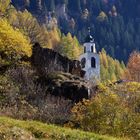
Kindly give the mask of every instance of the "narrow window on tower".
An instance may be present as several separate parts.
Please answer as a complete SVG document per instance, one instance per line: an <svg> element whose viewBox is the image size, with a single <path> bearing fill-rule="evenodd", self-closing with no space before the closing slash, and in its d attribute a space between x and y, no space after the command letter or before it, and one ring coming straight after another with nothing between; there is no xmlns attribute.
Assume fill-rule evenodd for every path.
<svg viewBox="0 0 140 140"><path fill-rule="evenodd" d="M81 63L81 67L84 68L85 68L86 62L86 58L82 58Z"/></svg>
<svg viewBox="0 0 140 140"><path fill-rule="evenodd" d="M84 47L84 53L86 53L86 47Z"/></svg>
<svg viewBox="0 0 140 140"><path fill-rule="evenodd" d="M92 68L96 68L96 61L94 57L92 57L91 60L91 66Z"/></svg>
<svg viewBox="0 0 140 140"><path fill-rule="evenodd" d="M91 52L93 52L93 46L91 46Z"/></svg>

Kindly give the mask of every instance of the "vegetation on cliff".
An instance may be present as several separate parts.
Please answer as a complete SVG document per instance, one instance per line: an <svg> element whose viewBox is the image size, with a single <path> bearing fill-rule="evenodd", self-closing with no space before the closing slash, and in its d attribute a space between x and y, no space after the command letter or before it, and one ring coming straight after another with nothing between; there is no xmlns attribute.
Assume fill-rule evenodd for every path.
<svg viewBox="0 0 140 140"><path fill-rule="evenodd" d="M92 100L83 100L85 101L79 103L75 106L73 107L72 112L72 116L71 120L73 120L66 125L73 127L80 128L87 131L94 132L101 134L107 134L115 136L124 137L124 136L129 138L133 140L139 140L140 138L140 134L139 136L140 130L139 122L140 120L140 109L139 105L140 93L140 84L138 83L133 82L131 83L127 82L122 84L116 85L100 85L97 93Z"/></svg>

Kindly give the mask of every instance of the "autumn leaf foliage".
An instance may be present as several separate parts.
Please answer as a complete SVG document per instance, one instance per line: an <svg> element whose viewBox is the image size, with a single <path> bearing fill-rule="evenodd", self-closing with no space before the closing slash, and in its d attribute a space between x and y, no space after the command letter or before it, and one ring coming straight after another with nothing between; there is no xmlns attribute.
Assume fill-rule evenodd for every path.
<svg viewBox="0 0 140 140"><path fill-rule="evenodd" d="M23 57L24 56L30 57L32 53L32 51L29 41L19 30L15 28L15 29L7 22L8 21L4 19L0 19L0 52L2 59L4 59L11 60L11 61L19 59Z"/></svg>
<svg viewBox="0 0 140 140"><path fill-rule="evenodd" d="M127 66L130 72L132 79L133 80L139 82L140 82L140 53L135 51L130 55L130 56Z"/></svg>

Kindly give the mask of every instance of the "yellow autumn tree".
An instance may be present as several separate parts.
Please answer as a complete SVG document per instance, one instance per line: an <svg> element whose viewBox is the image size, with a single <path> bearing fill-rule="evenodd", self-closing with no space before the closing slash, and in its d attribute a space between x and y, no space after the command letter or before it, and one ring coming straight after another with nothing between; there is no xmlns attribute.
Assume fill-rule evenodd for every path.
<svg viewBox="0 0 140 140"><path fill-rule="evenodd" d="M74 36L73 39L74 44L74 48L73 51L75 56L73 56L77 59L78 59L82 52L82 48L79 43L78 39Z"/></svg>
<svg viewBox="0 0 140 140"><path fill-rule="evenodd" d="M7 21L6 19L0 19L0 55L1 59L5 59L12 62L15 60L17 60L25 56L30 57L32 53L32 50L30 45L29 40L27 40L26 36L23 35L18 29L14 29Z"/></svg>
<svg viewBox="0 0 140 140"><path fill-rule="evenodd" d="M108 55L107 55L105 50L103 48L102 51L100 53L100 57L101 73L101 80L107 82L105 81L112 80L110 81L114 82L121 79L130 79L129 76L130 78L129 74L129 70L125 67L124 63L120 63L119 61L112 58Z"/></svg>
<svg viewBox="0 0 140 140"><path fill-rule="evenodd" d="M65 56L66 56L71 59L76 59L80 56L82 49L76 37L71 37L73 36L69 33L65 36L66 35L62 35L61 43L59 47L59 52Z"/></svg>
<svg viewBox="0 0 140 140"><path fill-rule="evenodd" d="M0 14L3 15L6 10L7 9L9 5L11 0L0 0Z"/></svg>
<svg viewBox="0 0 140 140"><path fill-rule="evenodd" d="M45 26L40 25L35 17L33 17L31 13L26 10L24 11L18 11L14 8L12 8L8 14L7 17L8 20L12 26L17 28L26 36L30 39L31 44L34 44L36 42L40 43L42 47L45 47L52 48L52 46L50 46L48 34L47 28L45 28Z"/></svg>
<svg viewBox="0 0 140 140"><path fill-rule="evenodd" d="M110 135L117 137L122 137L127 140L127 138L133 140L139 140L140 138L139 132L140 112L140 108L139 104L140 96L140 84L135 82L128 82L130 83L125 83L112 86L107 86L103 84L98 85L98 90L97 92L91 100L84 100L75 105L72 109L72 113L71 120L73 121L68 123L67 126L79 128L87 131L99 133L99 134Z"/></svg>
<svg viewBox="0 0 140 140"><path fill-rule="evenodd" d="M103 48L100 54L101 56L102 54L102 60L103 64L107 69L108 67L108 61L106 52Z"/></svg>
<svg viewBox="0 0 140 140"><path fill-rule="evenodd" d="M51 43L51 48L54 49L57 47L60 42L61 38L60 37L60 32L58 28L53 28L52 30L48 31L48 35L47 33L49 39L48 39Z"/></svg>
<svg viewBox="0 0 140 140"><path fill-rule="evenodd" d="M129 69L132 79L133 80L139 82L140 82L140 53L135 51L132 53L131 54L129 58L128 64L127 65L128 70Z"/></svg>
<svg viewBox="0 0 140 140"><path fill-rule="evenodd" d="M99 16L97 18L98 21L102 22L108 18L106 14L104 13L106 12L101 11L99 14Z"/></svg>

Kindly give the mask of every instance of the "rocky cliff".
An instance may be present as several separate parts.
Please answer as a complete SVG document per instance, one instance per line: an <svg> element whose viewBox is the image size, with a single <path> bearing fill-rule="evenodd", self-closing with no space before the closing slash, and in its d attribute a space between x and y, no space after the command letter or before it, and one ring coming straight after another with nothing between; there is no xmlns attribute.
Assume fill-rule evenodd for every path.
<svg viewBox="0 0 140 140"><path fill-rule="evenodd" d="M32 60L31 58L32 65L36 67L39 73L46 75L47 74L51 72L57 72L59 71L74 74L72 75L76 75L82 77L84 76L84 72L81 68L81 65L79 61L75 60L71 60L50 49L46 48L42 48L39 44L40 43L35 43L35 45L33 47Z"/></svg>
<svg viewBox="0 0 140 140"><path fill-rule="evenodd" d="M82 101L83 98L88 99L90 98L90 94L88 88L88 82L87 82L83 79L77 76L69 74L69 73L56 72L54 73L49 73L51 74L44 76L46 77L41 77L38 79L38 83L46 89L46 93L59 97L64 97L66 99L73 100L71 101L77 102Z"/></svg>
<svg viewBox="0 0 140 140"><path fill-rule="evenodd" d="M46 92L52 95L65 97L66 98L77 102L83 99L84 98L88 99L89 98L88 91L88 87L87 82L81 77L84 75L84 71L81 69L81 65L79 61L75 60L71 60L50 49L44 48L42 48L37 42L33 47L33 52L31 62L34 67L37 71L39 77L37 80L37 84L39 84L44 87L43 88L47 87L46 90Z"/></svg>
<svg viewBox="0 0 140 140"><path fill-rule="evenodd" d="M81 77L82 70L81 72L80 62L76 61L69 60L68 58L64 57L50 49L45 49L41 48L39 44L35 44L33 48L33 54L31 59L27 58L21 59L21 61L25 60L29 62L27 64L22 62L18 64L17 63L13 65L6 68L0 75L0 115L9 116L22 119L32 119L39 120L47 122L59 123L63 123L69 120L70 112L71 108L75 102L78 102L84 99L90 99L89 90L89 86L87 82Z"/></svg>

